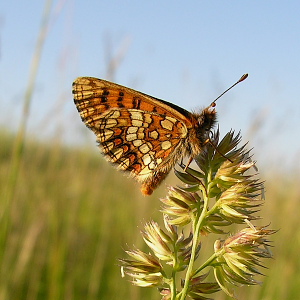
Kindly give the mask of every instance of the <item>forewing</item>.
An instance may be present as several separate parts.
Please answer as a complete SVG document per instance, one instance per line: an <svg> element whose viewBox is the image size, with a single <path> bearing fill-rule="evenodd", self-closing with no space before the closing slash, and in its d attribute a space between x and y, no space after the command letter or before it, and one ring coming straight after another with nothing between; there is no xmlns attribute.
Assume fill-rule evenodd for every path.
<svg viewBox="0 0 300 300"><path fill-rule="evenodd" d="M94 78L87 77L77 78L73 85L74 101L83 121L96 135L102 151L107 159L113 163L117 164L120 169L130 171L141 181L146 179L159 169L165 168L171 160L173 154L179 150L183 140L187 135L190 124L189 119L185 116L188 112L169 103L152 97L128 88L106 81Z"/></svg>
<svg viewBox="0 0 300 300"><path fill-rule="evenodd" d="M91 77L79 77L74 81L73 86L74 101L79 112L85 124L93 130L98 119L95 116L99 116L108 110L115 109L120 109L124 108L129 109L135 109L147 112L151 112L175 118L184 122L188 128L192 126L189 120L190 114L189 112L169 102L159 99L153 97L134 90L108 81Z"/></svg>

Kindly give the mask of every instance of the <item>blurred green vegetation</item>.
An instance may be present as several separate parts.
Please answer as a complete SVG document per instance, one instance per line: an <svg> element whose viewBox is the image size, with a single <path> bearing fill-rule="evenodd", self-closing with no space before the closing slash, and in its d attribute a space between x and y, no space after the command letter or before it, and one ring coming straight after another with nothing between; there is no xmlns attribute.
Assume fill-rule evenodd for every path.
<svg viewBox="0 0 300 300"><path fill-rule="evenodd" d="M82 148L73 148L54 140L45 143L26 139L24 150L12 199L5 203L10 187L9 174L11 163L14 135L1 130L0 165L1 238L0 243L0 300L16 299L21 300L131 299L161 299L156 289L134 287L126 279L122 278L117 258L125 256L124 250L135 245L142 248L143 243L139 233L143 223L152 219L161 220L159 198L166 193L165 184L150 197L143 197L139 190L139 185L110 166L98 152ZM289 174L271 173L263 174L261 179L266 181L266 202L259 214L262 218L261 225L271 224L271 229L281 229L273 237L273 247L274 260L267 262L266 277L261 277L262 286L236 288L239 299L290 300L300 299L300 261L298 252L300 247L300 220L299 215L300 191L297 170ZM176 184L179 181L170 175L166 182ZM227 299L220 291L214 298L218 300ZM202 256L207 249L211 254L212 249L203 247Z"/></svg>

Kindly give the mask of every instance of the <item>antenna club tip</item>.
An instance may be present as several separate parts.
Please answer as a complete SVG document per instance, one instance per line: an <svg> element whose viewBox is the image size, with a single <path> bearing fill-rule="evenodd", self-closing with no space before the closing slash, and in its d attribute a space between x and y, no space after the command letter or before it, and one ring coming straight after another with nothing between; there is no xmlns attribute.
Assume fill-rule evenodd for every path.
<svg viewBox="0 0 300 300"><path fill-rule="evenodd" d="M247 74L242 75L238 82L242 82L243 81L248 77L248 73L245 73Z"/></svg>
<svg viewBox="0 0 300 300"><path fill-rule="evenodd" d="M226 90L220 95L211 103L210 107L215 107L216 105L216 101L227 92L239 83L243 81L248 77L248 73L247 73L243 75L242 76L242 77L230 87Z"/></svg>

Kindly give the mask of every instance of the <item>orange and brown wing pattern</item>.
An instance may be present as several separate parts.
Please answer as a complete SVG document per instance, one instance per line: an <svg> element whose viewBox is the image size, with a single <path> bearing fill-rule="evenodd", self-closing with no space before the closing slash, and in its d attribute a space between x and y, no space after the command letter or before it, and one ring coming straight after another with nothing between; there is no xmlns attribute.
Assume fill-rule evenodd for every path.
<svg viewBox="0 0 300 300"><path fill-rule="evenodd" d="M97 135L97 139L100 143L101 149L109 161L118 164L118 167L123 170L132 171L141 181L153 173L153 171L165 166L175 148L180 144L182 138L184 138L186 130L180 122L175 119L132 109L123 109L117 110L113 109L103 115L100 124ZM164 128L167 124L170 127Z"/></svg>
<svg viewBox="0 0 300 300"><path fill-rule="evenodd" d="M79 77L74 81L73 86L74 101L81 116L86 125L92 129L95 127L97 119L95 119L95 115L99 116L108 110L114 109L136 109L142 111L160 114L161 115L166 115L182 121L186 123L188 127L192 126L188 119L190 115L189 112L173 104L153 97L134 90L108 81L91 77Z"/></svg>
<svg viewBox="0 0 300 300"><path fill-rule="evenodd" d="M166 102L128 88L103 80L87 77L81 77L76 80L73 85L74 100L83 121L96 135L102 152L109 161L117 165L119 169L130 171L132 175L144 184L144 194L151 194L153 189L161 182L178 160L178 157L182 157L185 153L183 145L189 129L192 125L187 117L189 113L184 110Z"/></svg>

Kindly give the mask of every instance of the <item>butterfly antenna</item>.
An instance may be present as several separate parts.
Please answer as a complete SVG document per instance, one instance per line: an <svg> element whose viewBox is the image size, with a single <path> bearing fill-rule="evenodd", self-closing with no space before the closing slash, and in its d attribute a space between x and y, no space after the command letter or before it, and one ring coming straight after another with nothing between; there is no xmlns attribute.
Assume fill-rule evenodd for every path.
<svg viewBox="0 0 300 300"><path fill-rule="evenodd" d="M210 106L213 107L217 106L216 105L216 101L221 97L227 92L239 83L245 80L248 76L247 72L246 74L242 75L240 79L226 90L221 94L212 102Z"/></svg>

